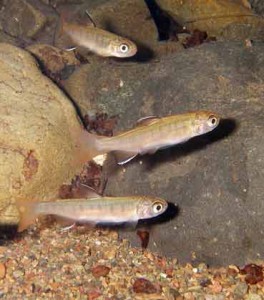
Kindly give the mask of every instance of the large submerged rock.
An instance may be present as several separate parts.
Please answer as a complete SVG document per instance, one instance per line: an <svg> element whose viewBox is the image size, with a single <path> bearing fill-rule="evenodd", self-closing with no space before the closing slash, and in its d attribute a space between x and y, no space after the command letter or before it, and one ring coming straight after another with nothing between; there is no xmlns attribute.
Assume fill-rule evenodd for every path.
<svg viewBox="0 0 264 300"><path fill-rule="evenodd" d="M253 12L250 3L246 0L237 0L233 1L225 0L198 0L194 1L186 0L185 1L179 0L157 0L158 5L172 17L177 22L191 31L197 29L201 31L206 31L209 36L213 36L220 40L242 40L244 39L263 40L264 24L264 19Z"/></svg>
<svg viewBox="0 0 264 300"><path fill-rule="evenodd" d="M8 44L0 44L0 172L0 224L16 224L19 218L15 202L20 199L28 201L45 199L50 200L57 196L59 187L66 181L72 178L81 166L72 163L76 151L72 136L72 130L81 129L74 107L67 97L47 78L41 73L34 59L28 52Z"/></svg>
<svg viewBox="0 0 264 300"><path fill-rule="evenodd" d="M212 110L220 114L224 120L217 130L208 135L202 136L182 145L160 151L154 155L140 157L123 167L117 167L116 171L109 179L105 193L113 195L149 194L165 198L178 206L179 212L174 218L155 227L151 235L150 248L163 254L176 257L183 261L197 260L213 264L243 263L263 258L264 248L263 242L264 234L264 188L263 184L264 172L264 161L263 157L264 141L263 135L264 123L263 119L264 73L264 46L259 43L248 49L241 43L211 43L183 52L174 54L149 63L117 63L108 61L83 66L71 76L66 85L67 90L81 105L84 110L104 111L112 115L119 115L119 130L130 127L141 117L149 115L164 116L170 114L202 109ZM123 233L135 243L140 244L133 233Z"/></svg>

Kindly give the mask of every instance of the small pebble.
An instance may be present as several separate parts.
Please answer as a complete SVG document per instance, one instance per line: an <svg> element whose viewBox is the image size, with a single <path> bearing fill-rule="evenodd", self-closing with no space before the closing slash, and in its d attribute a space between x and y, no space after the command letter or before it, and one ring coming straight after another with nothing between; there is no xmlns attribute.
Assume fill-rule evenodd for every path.
<svg viewBox="0 0 264 300"><path fill-rule="evenodd" d="M4 264L2 263L0 263L0 279L3 279L5 277L6 273L6 268Z"/></svg>
<svg viewBox="0 0 264 300"><path fill-rule="evenodd" d="M93 269L92 267L92 272L93 276L97 278L102 276L103 277L107 276L110 271L110 268L106 266L102 265L99 265L95 266Z"/></svg>
<svg viewBox="0 0 264 300"><path fill-rule="evenodd" d="M247 284L243 282L239 282L236 286L234 290L234 295L236 298L237 299L241 299L246 294L248 290L248 286Z"/></svg>
<svg viewBox="0 0 264 300"><path fill-rule="evenodd" d="M246 294L245 300L263 300L263 299L260 295L251 293L247 295Z"/></svg>
<svg viewBox="0 0 264 300"><path fill-rule="evenodd" d="M90 291L88 294L87 299L90 300L94 300L101 296L101 293L100 292L95 290L96 291Z"/></svg>
<svg viewBox="0 0 264 300"><path fill-rule="evenodd" d="M13 272L13 277L17 279L18 279L24 276L24 271L21 270L17 270Z"/></svg>
<svg viewBox="0 0 264 300"><path fill-rule="evenodd" d="M116 249L112 248L113 249L109 249L109 250L105 252L104 257L107 259L111 260L115 258L116 254Z"/></svg>

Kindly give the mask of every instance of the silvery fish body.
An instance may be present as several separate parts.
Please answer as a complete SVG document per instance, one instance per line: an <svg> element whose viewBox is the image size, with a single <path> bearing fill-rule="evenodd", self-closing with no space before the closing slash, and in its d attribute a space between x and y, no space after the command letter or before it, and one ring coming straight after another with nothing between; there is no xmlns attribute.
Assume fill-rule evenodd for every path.
<svg viewBox="0 0 264 300"><path fill-rule="evenodd" d="M154 116L145 118L138 121L137 126L129 130L123 132L112 137L102 137L83 132L80 142L82 155L85 157L85 152L86 150L89 157L110 152L115 152L119 164L123 164L127 162L137 155L147 153L151 154L155 153L158 149L174 145L185 142L196 136L204 134L213 130L218 126L220 119L215 113L208 111L197 111L194 112L176 115L173 115L161 118L155 117Z"/></svg>
<svg viewBox="0 0 264 300"><path fill-rule="evenodd" d="M140 219L148 219L160 215L166 210L168 205L166 201L159 198L143 196L129 196L127 197L98 197L86 199L69 199L56 201L42 202L28 202L20 204L19 207L21 218L19 226L19 231L21 231L28 227L35 219L39 215L53 215L72 222L96 224L101 223L115 224L127 222L135 223Z"/></svg>

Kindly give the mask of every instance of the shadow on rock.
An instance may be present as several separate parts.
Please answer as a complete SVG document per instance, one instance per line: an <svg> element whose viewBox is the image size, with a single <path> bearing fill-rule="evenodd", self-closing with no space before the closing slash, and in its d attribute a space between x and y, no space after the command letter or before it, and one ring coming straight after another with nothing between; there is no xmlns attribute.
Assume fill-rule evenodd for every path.
<svg viewBox="0 0 264 300"><path fill-rule="evenodd" d="M210 143L212 143L225 138L233 134L236 130L238 126L236 121L233 119L222 119L219 124L218 127L211 132L206 135L206 136L210 141Z"/></svg>
<svg viewBox="0 0 264 300"><path fill-rule="evenodd" d="M138 50L135 56L130 59L131 61L140 62L138 63L148 62L154 58L154 53L151 49L144 45L138 42L136 42Z"/></svg>
<svg viewBox="0 0 264 300"><path fill-rule="evenodd" d="M17 225L1 225L0 228L0 245L4 244L6 240L13 240L15 238L17 231Z"/></svg>
<svg viewBox="0 0 264 300"><path fill-rule="evenodd" d="M145 2L155 23L158 31L160 41L167 40L168 40L170 36L170 32L171 22L170 18L165 15L165 14L159 7L154 0L145 0Z"/></svg>

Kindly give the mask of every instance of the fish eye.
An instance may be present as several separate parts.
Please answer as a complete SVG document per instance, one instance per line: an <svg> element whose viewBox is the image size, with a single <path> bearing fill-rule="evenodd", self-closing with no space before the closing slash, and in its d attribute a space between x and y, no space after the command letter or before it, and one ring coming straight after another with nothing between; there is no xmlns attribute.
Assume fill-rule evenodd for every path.
<svg viewBox="0 0 264 300"><path fill-rule="evenodd" d="M218 118L216 116L212 115L210 116L209 117L207 122L208 124L208 126L212 127L216 126L218 122Z"/></svg>
<svg viewBox="0 0 264 300"><path fill-rule="evenodd" d="M126 44L121 44L119 48L122 53L126 53L129 49L128 45Z"/></svg>
<svg viewBox="0 0 264 300"><path fill-rule="evenodd" d="M154 213L158 213L162 211L163 207L163 205L159 202L155 202L152 207L153 207L153 211Z"/></svg>

